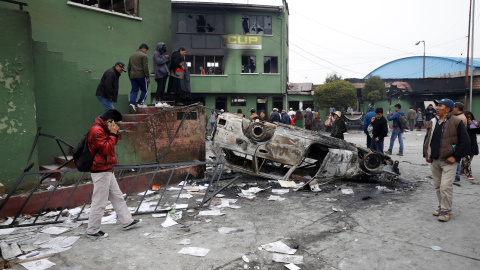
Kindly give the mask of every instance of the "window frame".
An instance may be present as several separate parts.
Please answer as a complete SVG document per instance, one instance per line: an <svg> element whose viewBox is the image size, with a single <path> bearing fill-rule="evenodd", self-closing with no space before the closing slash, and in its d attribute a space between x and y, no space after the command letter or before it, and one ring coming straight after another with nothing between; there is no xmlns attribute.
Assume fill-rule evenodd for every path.
<svg viewBox="0 0 480 270"><path fill-rule="evenodd" d="M247 97L245 96L231 96L230 101L231 107L246 107L247 105ZM239 100L243 100L244 101L239 101Z"/></svg>
<svg viewBox="0 0 480 270"><path fill-rule="evenodd" d="M277 56L264 56L264 62L263 60L264 66L264 72L261 74L271 74L273 75L280 74L279 69L278 61L279 57ZM265 60L266 58L270 58L270 60L272 59L276 59L276 72L265 72ZM272 64L273 60L272 62L271 60L270 67ZM271 66L270 68L271 71Z"/></svg>
<svg viewBox="0 0 480 270"><path fill-rule="evenodd" d="M242 34L245 35L251 35L256 36L254 35L263 36L273 36L273 29L272 16L268 15L255 15L243 14L242 17ZM259 27L258 23L260 16L262 19L262 32L264 33L251 33L252 29L251 24L252 20L256 26L255 25L255 30L256 32ZM248 18L248 32L246 32L243 23L245 18ZM264 23L269 21L270 23L270 27L266 28ZM271 33L265 33L267 29Z"/></svg>
<svg viewBox="0 0 480 270"><path fill-rule="evenodd" d="M193 12L177 12L177 22L176 34L203 34L218 35L225 34L225 18L224 14L215 13ZM216 29L212 32L205 31L205 32L198 31L199 26L195 23L194 27L190 25L189 21L196 21L200 15L204 17L205 21L205 28L208 26L212 27L216 25L217 29L220 25L223 29L217 30ZM181 16L180 14L185 14L185 31L179 31L180 27L179 27ZM193 16L193 18L188 18L189 15ZM213 21L208 21L207 19L211 19ZM218 20L222 22L218 22Z"/></svg>
<svg viewBox="0 0 480 270"><path fill-rule="evenodd" d="M67 5L73 6L98 12L104 13L108 14L122 17L135 20L141 21L143 20L142 17L138 16L138 14L136 15L130 15L118 12L111 10L101 8L97 7L89 6L84 4L71 1L67 1Z"/></svg>
<svg viewBox="0 0 480 270"><path fill-rule="evenodd" d="M259 74L258 71L258 67L256 57L255 55L242 55L241 58L241 67L243 67L243 69L241 69L241 74ZM244 57L248 57L248 59L247 61L252 59L253 57L254 59L255 68L254 72L248 72L244 72L245 68L244 68L245 66L244 61ZM247 68L248 71L251 69L249 68Z"/></svg>

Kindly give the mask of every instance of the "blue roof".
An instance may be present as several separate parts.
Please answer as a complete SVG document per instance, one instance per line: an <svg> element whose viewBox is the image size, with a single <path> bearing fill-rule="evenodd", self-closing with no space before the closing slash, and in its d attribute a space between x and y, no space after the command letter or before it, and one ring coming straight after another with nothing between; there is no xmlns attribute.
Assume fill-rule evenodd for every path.
<svg viewBox="0 0 480 270"><path fill-rule="evenodd" d="M365 79L371 76L379 76L382 78L423 78L423 56L415 56L411 57L401 58L382 65L365 76ZM461 72L466 70L466 58L445 57L425 56L425 77L433 76L457 72ZM480 70L480 59L473 59L473 66L474 70Z"/></svg>

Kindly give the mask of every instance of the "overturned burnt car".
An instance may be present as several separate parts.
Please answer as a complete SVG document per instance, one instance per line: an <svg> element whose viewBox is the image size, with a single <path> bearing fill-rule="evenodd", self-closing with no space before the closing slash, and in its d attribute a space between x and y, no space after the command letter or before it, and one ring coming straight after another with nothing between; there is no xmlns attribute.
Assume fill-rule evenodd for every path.
<svg viewBox="0 0 480 270"><path fill-rule="evenodd" d="M251 121L236 114L225 113L218 116L217 123L212 139L214 152L217 157L224 156L225 165L237 171L270 179L287 180L291 178L300 177L311 179L310 186L313 190L318 189L318 183L339 178L385 177L391 179L399 175L398 166L398 161L394 161L388 156L345 141L293 126L257 120Z"/></svg>

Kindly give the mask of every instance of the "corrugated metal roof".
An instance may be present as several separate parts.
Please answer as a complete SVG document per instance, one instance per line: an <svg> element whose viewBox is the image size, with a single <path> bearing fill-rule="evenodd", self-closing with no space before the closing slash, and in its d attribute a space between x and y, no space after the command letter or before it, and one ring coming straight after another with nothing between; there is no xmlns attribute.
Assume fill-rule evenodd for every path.
<svg viewBox="0 0 480 270"><path fill-rule="evenodd" d="M423 56L415 56L413 57L408 57L395 60L387 63L370 72L365 78L372 76L379 76L382 78L423 78ZM427 56L425 58L425 77L435 76L439 75L466 71L466 58L447 57ZM473 66L474 70L480 70L480 59L473 59Z"/></svg>

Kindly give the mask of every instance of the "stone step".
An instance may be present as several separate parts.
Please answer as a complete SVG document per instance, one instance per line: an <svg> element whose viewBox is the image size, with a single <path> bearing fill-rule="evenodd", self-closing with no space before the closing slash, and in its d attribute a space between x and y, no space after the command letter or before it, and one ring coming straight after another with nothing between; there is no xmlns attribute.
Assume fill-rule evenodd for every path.
<svg viewBox="0 0 480 270"><path fill-rule="evenodd" d="M39 166L39 170L42 171L57 170L60 166L61 165L54 164L52 165L41 165ZM53 178L57 180L59 180L61 177L61 173L57 172L55 173L54 173L48 178Z"/></svg>
<svg viewBox="0 0 480 270"><path fill-rule="evenodd" d="M130 131L134 131L135 129L134 125L138 123L139 122L126 122L120 121L122 122L118 122L118 127L119 125L120 130Z"/></svg>
<svg viewBox="0 0 480 270"><path fill-rule="evenodd" d="M137 122L141 121L145 119L150 115L148 114L143 114L137 113L139 114L123 114L123 118L122 122Z"/></svg>
<svg viewBox="0 0 480 270"><path fill-rule="evenodd" d="M59 165L58 166L62 165L69 160L73 159L73 156L69 155L67 155L67 161L64 156L56 156L55 159L55 164ZM64 167L69 168L75 169L76 167L73 161L66 166Z"/></svg>

